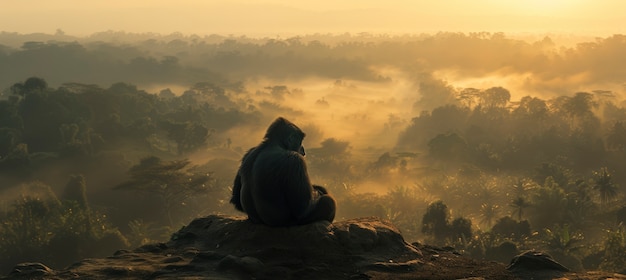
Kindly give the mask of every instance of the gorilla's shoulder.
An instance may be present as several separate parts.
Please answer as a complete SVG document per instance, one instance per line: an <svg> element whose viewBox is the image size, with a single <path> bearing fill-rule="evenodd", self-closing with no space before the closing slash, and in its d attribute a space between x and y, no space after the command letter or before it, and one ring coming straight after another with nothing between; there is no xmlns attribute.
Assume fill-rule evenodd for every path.
<svg viewBox="0 0 626 280"><path fill-rule="evenodd" d="M256 160L260 162L260 164L265 165L269 164L274 165L290 166L294 164L300 164L304 161L304 157L300 154L296 152L280 149L273 148L269 148L262 151L260 151Z"/></svg>
<svg viewBox="0 0 626 280"><path fill-rule="evenodd" d="M387 221L374 217L359 218L336 222L331 224L326 221L321 221L301 226L283 227L272 227L251 223L243 217L238 217L222 215L212 215L202 218L198 218L174 234L167 245L171 247L185 248L190 246L194 246L201 250L219 251L225 254L235 254L239 256L267 257L279 255L285 257L304 254L310 257L317 256L325 256L331 253L335 256L343 258L356 255L375 255L376 258L400 254L407 255L421 256L420 251L412 245L407 243L394 225Z"/></svg>

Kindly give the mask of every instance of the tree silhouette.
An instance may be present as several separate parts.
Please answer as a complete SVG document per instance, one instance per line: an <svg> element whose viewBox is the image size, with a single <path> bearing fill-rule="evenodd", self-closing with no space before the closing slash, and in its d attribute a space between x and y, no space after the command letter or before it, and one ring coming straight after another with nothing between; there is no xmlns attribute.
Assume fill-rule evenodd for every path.
<svg viewBox="0 0 626 280"><path fill-rule="evenodd" d="M613 126L610 130L606 140L608 147L615 150L622 151L626 150L626 129L622 121L616 121Z"/></svg>
<svg viewBox="0 0 626 280"><path fill-rule="evenodd" d="M448 215L449 215L447 206L443 202L439 200L430 204L427 208L422 220L422 227L421 232L430 235L434 237L435 241L440 242L444 241L448 236L449 231L448 224Z"/></svg>
<svg viewBox="0 0 626 280"><path fill-rule="evenodd" d="M45 90L49 87L47 83L44 79L37 77L29 77L25 82L21 83L15 83L10 89L11 93L22 96L24 96L27 94L35 92L40 92Z"/></svg>
<svg viewBox="0 0 626 280"><path fill-rule="evenodd" d="M482 203L480 207L480 211L481 221L482 223L487 225L488 228L490 228L497 217L499 213L499 206L495 204L489 203Z"/></svg>
<svg viewBox="0 0 626 280"><path fill-rule="evenodd" d="M130 180L127 181L114 187L115 190L131 190L153 194L157 195L163 200L166 214L171 227L175 224L172 218L172 212L176 206L184 202L190 195L207 192L210 188L207 184L210 178L209 174L200 174L192 172L188 166L191 162L187 160L162 161L159 157L151 156L142 159L139 164L133 166L130 170Z"/></svg>
<svg viewBox="0 0 626 280"><path fill-rule="evenodd" d="M451 133L449 134L440 134L435 137L428 142L429 154L435 158L441 160L449 160L464 159L468 152L467 142L460 136L456 133Z"/></svg>
<svg viewBox="0 0 626 280"><path fill-rule="evenodd" d="M491 229L491 233L507 238L511 237L520 240L524 237L531 235L531 230L529 222L527 220L521 221L516 221L509 216L506 216L499 219L498 220Z"/></svg>
<svg viewBox="0 0 626 280"><path fill-rule="evenodd" d="M604 167L597 171L594 172L594 182L593 187L599 194L601 203L604 205L613 200L617 195L618 190L618 186L613 182L613 178L606 167Z"/></svg>
<svg viewBox="0 0 626 280"><path fill-rule="evenodd" d="M86 184L84 176L79 174L80 175L74 175L70 176L70 180L66 185L61 199L66 200L77 202L79 206L86 210L89 208L86 193Z"/></svg>
<svg viewBox="0 0 626 280"><path fill-rule="evenodd" d="M562 223L565 215L568 211L567 206L568 203L566 191L556 183L552 177L547 177L543 185L533 190L531 197L531 214L528 218L533 226L539 228L544 228L549 227L557 223Z"/></svg>
<svg viewBox="0 0 626 280"><path fill-rule="evenodd" d="M459 93L457 97L458 100L469 109L473 109L473 108L479 97L480 93L480 89L472 88L463 88Z"/></svg>
<svg viewBox="0 0 626 280"><path fill-rule="evenodd" d="M514 209L514 211L517 215L519 221L523 220L522 219L524 209L529 207L530 206L531 206L530 202L525 198L522 196L518 196L517 198L512 200L509 206Z"/></svg>
<svg viewBox="0 0 626 280"><path fill-rule="evenodd" d="M507 89L500 87L492 87L482 92L479 97L480 97L481 105L487 108L497 108L497 107L501 108L506 106L510 100L511 94Z"/></svg>
<svg viewBox="0 0 626 280"><path fill-rule="evenodd" d="M181 123L177 122L166 121L161 124L166 128L168 134L168 138L176 142L178 155L182 155L195 150L206 144L207 139L210 135L210 130L200 123L189 121Z"/></svg>
<svg viewBox="0 0 626 280"><path fill-rule="evenodd" d="M572 269L579 270L582 268L580 261L577 257L585 246L581 243L584 241L584 236L580 233L575 232L570 229L569 225L562 226L556 226L554 229L544 228L543 243L548 252L557 259Z"/></svg>
<svg viewBox="0 0 626 280"><path fill-rule="evenodd" d="M471 239L472 235L472 223L470 219L460 217L453 220L450 225L451 234L453 235L452 238L459 239L463 239L467 240Z"/></svg>

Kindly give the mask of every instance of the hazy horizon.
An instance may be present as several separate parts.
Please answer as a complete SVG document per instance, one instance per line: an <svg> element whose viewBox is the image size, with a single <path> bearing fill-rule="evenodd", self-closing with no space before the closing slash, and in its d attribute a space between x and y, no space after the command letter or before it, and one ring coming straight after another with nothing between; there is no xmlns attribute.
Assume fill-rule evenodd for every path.
<svg viewBox="0 0 626 280"><path fill-rule="evenodd" d="M204 1L182 0L173 5L168 1L91 1L87 3L70 0L53 1L31 0L27 1L7 1L0 13L0 31L24 33L53 33L60 29L68 35L81 36L110 30L137 33L151 32L165 34L179 32L186 34L227 34L254 36L285 36L315 33L329 33L360 32L401 34L408 33L429 33L442 31L455 32L504 32L512 34L529 33L558 33L591 36L605 36L626 32L625 19L626 2L613 0L593 1L588 0L520 1L504 1L483 0L468 2L441 1L435 2L394 0L382 2L376 1L317 1L313 4L280 0L252 1L248 0L230 1Z"/></svg>
<svg viewBox="0 0 626 280"><path fill-rule="evenodd" d="M338 202L337 220L374 215L392 221L407 240L450 246L475 258L496 260L504 240L520 250L541 249L577 268L617 271L625 266L626 239L619 245L604 242L626 233L626 174L621 173L626 159L626 1L611 0L443 1L376 0L302 2L282 0L201 1L197 0L78 1L5 0L0 11L0 270L8 271L17 261L34 260L62 268L82 258L98 256L95 249L83 245L118 237L122 249L169 239L173 231L195 218L214 213L241 215L228 203L242 155L261 141L269 124L279 116L289 119L306 133L307 168L312 183L325 186ZM441 205L443 236L429 230L430 205ZM76 248L74 255L56 248Z"/></svg>

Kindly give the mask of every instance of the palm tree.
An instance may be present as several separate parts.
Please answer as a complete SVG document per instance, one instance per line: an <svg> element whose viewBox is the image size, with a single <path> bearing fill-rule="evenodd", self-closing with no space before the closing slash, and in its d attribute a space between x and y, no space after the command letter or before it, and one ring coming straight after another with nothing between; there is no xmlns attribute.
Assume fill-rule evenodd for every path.
<svg viewBox="0 0 626 280"><path fill-rule="evenodd" d="M544 230L545 236L543 241L544 245L548 251L552 253L556 253L564 255L577 255L585 246L581 244L585 237L580 233L576 233L569 229L569 225L557 226L552 230L547 228Z"/></svg>
<svg viewBox="0 0 626 280"><path fill-rule="evenodd" d="M521 221L522 219L524 209L530 206L531 206L530 202L525 198L522 196L518 196L517 198L512 200L509 206L513 208L518 217L518 220Z"/></svg>
<svg viewBox="0 0 626 280"><path fill-rule="evenodd" d="M618 187L612 180L612 175L609 173L607 168L603 167L599 171L595 171L594 174L595 178L593 188L599 192L600 198L602 205L604 205L614 199L617 195Z"/></svg>
<svg viewBox="0 0 626 280"><path fill-rule="evenodd" d="M491 204L483 203L480 210L480 215L482 218L481 222L485 224L489 227L490 229L493 223L493 222L497 217L499 210L499 206L495 204Z"/></svg>

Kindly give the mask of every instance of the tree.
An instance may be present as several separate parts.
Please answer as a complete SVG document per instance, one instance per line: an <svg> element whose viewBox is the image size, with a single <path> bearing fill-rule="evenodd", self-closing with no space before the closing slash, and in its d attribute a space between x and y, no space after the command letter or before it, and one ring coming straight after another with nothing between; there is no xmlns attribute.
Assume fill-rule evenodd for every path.
<svg viewBox="0 0 626 280"><path fill-rule="evenodd" d="M13 85L10 89L11 93L22 96L24 96L29 93L36 92L40 92L45 90L48 86L47 82L43 79L38 77L30 77L23 83L17 83Z"/></svg>
<svg viewBox="0 0 626 280"><path fill-rule="evenodd" d="M183 123L177 122L167 121L162 123L165 127L168 133L168 138L177 143L177 149L179 156L197 149L206 143L209 136L210 136L209 129L202 124L195 122L188 121Z"/></svg>
<svg viewBox="0 0 626 280"><path fill-rule="evenodd" d="M29 152L28 145L23 143L19 143L12 148L6 156L0 159L0 171L10 173L14 175L18 174L23 175L29 175L31 171L32 165L31 158Z"/></svg>
<svg viewBox="0 0 626 280"><path fill-rule="evenodd" d="M487 108L501 108L505 107L508 103L510 99L511 95L507 89L500 87L492 87L482 92L479 97L480 97L481 105Z"/></svg>
<svg viewBox="0 0 626 280"><path fill-rule="evenodd" d="M557 223L562 223L566 214L569 209L567 207L568 202L567 195L562 187L557 184L551 176L545 179L544 185L534 189L531 195L531 201L532 205L530 214L528 218L533 226L539 228L546 228L552 226Z"/></svg>
<svg viewBox="0 0 626 280"><path fill-rule="evenodd" d="M530 206L531 206L530 202L525 198L522 196L518 196L517 198L512 200L510 204L509 204L512 209L513 207L515 214L516 212L519 221L523 220L522 219L524 209L529 207Z"/></svg>
<svg viewBox="0 0 626 280"><path fill-rule="evenodd" d="M569 183L569 179L570 171L564 167L556 164L550 163L543 163L540 167L535 168L533 179L535 182L540 184L545 182L548 177L552 178L551 180L561 187L565 187Z"/></svg>
<svg viewBox="0 0 626 280"><path fill-rule="evenodd" d="M457 91L449 83L443 80L436 79L432 74L424 74L420 76L419 91L421 97L414 105L415 108L425 109L429 109L451 104L459 103L456 99Z"/></svg>
<svg viewBox="0 0 626 280"><path fill-rule="evenodd" d="M616 213L616 219L617 224L621 224L626 225L626 206L622 206Z"/></svg>
<svg viewBox="0 0 626 280"><path fill-rule="evenodd" d="M447 206L443 203L444 202L440 200L430 204L427 208L422 220L422 233L433 236L436 241L442 242L447 238L449 234L448 219L448 214L449 215Z"/></svg>
<svg viewBox="0 0 626 280"><path fill-rule="evenodd" d="M472 110L475 103L476 103L481 91L479 89L473 88L463 88L459 93L457 99L468 108Z"/></svg>
<svg viewBox="0 0 626 280"><path fill-rule="evenodd" d="M599 170L594 172L594 181L593 188L598 192L600 196L600 200L603 205L613 200L617 195L618 187L613 181L612 175L608 171L607 167L604 167Z"/></svg>
<svg viewBox="0 0 626 280"><path fill-rule="evenodd" d="M626 265L626 225L617 225L617 228L606 231L606 236L604 241L604 245L605 251L603 260L599 268L605 271L618 271L623 270Z"/></svg>
<svg viewBox="0 0 626 280"><path fill-rule="evenodd" d="M544 230L543 243L549 253L557 260L573 270L578 270L582 269L582 265L578 256L581 251L584 247L583 243L584 237L582 234L571 231L568 225L562 226L555 226L554 230L547 228Z"/></svg>
<svg viewBox="0 0 626 280"><path fill-rule="evenodd" d="M506 238L511 237L518 239L531 235L531 230L529 222L527 220L521 221L516 221L509 216L506 216L499 219L494 225L491 230L492 233L499 235Z"/></svg>
<svg viewBox="0 0 626 280"><path fill-rule="evenodd" d="M495 204L487 203L482 203L480 209L481 222L487 225L487 227L491 227L499 212L499 206Z"/></svg>
<svg viewBox="0 0 626 280"><path fill-rule="evenodd" d="M466 142L462 137L455 133L450 133L448 134L440 134L435 137L428 142L429 154L437 159L444 160L450 160L463 159L467 155L468 151L468 147Z"/></svg>
<svg viewBox="0 0 626 280"><path fill-rule="evenodd" d="M108 222L106 216L79 206L76 201L67 200L60 202L50 187L41 183L31 183L23 185L24 189L20 198L0 212L0 256L0 269L6 270L16 263L34 259L56 267L64 267L80 259L91 257L99 257L110 254L111 248L125 248L129 245L120 232Z"/></svg>
<svg viewBox="0 0 626 280"><path fill-rule="evenodd" d="M84 176L81 174L77 175L71 175L69 181L66 185L61 199L65 200L74 201L78 203L78 205L84 209L88 209L88 203L86 193L86 184Z"/></svg>
<svg viewBox="0 0 626 280"><path fill-rule="evenodd" d="M606 139L608 147L615 150L622 151L626 150L626 129L622 121L616 121L610 131Z"/></svg>
<svg viewBox="0 0 626 280"><path fill-rule="evenodd" d="M592 114L592 108L597 104L593 100L593 95L589 93L585 92L579 92L575 94L575 96L570 98L566 98L563 105L564 109L570 116L575 117L582 117L586 115Z"/></svg>
<svg viewBox="0 0 626 280"><path fill-rule="evenodd" d="M0 127L0 160L8 155L11 150L18 144L20 132L15 129Z"/></svg>
<svg viewBox="0 0 626 280"><path fill-rule="evenodd" d="M450 230L452 235L452 238L459 239L463 239L467 240L471 238L472 236L472 223L470 219L460 217L453 220L450 226Z"/></svg>
<svg viewBox="0 0 626 280"><path fill-rule="evenodd" d="M535 120L541 120L546 118L549 112L549 108L545 101L536 97L524 96L520 101L518 107L514 111L515 114Z"/></svg>
<svg viewBox="0 0 626 280"><path fill-rule="evenodd" d="M129 172L131 179L114 187L115 190L131 190L153 194L157 195L163 200L166 214L171 227L175 224L172 218L172 211L191 195L206 192L209 190L208 182L211 178L209 174L201 174L195 173L188 167L191 162L188 160L162 161L159 157L151 156L142 159L139 164L132 167Z"/></svg>

